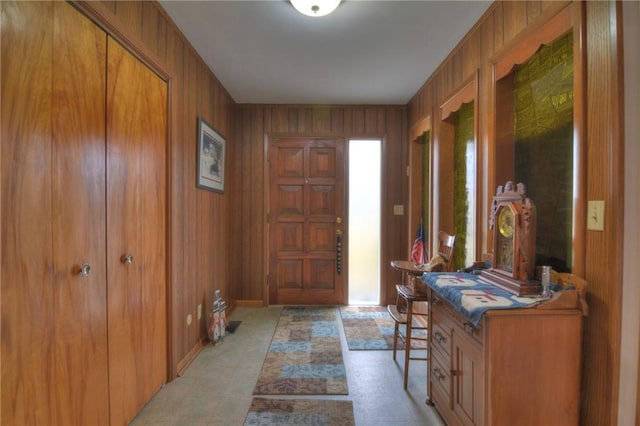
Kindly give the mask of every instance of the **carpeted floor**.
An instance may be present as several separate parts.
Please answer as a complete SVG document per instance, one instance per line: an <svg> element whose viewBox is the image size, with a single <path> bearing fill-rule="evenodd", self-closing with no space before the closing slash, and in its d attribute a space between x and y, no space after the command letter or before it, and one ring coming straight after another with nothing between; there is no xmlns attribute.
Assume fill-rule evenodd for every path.
<svg viewBox="0 0 640 426"><path fill-rule="evenodd" d="M390 316L385 306L343 306L339 308L344 330L348 345L350 350L389 350L393 348L394 321ZM418 349L424 345L417 341L412 343L412 347ZM404 344L399 338L398 343L398 349L404 349Z"/></svg>
<svg viewBox="0 0 640 426"><path fill-rule="evenodd" d="M283 425L346 426L355 425L352 401L296 399L275 399L253 398L250 408L245 421L245 426L278 426Z"/></svg>
<svg viewBox="0 0 640 426"><path fill-rule="evenodd" d="M346 395L348 390L337 318L337 307L306 307L285 307L282 311L253 393L257 395Z"/></svg>

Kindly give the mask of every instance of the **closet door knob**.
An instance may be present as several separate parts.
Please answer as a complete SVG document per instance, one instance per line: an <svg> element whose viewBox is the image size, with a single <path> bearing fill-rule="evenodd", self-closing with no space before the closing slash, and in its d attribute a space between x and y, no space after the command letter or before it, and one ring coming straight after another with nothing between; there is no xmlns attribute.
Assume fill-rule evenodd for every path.
<svg viewBox="0 0 640 426"><path fill-rule="evenodd" d="M127 255L123 255L121 259L122 263L126 264L128 265L133 263L133 256L130 254L125 254Z"/></svg>
<svg viewBox="0 0 640 426"><path fill-rule="evenodd" d="M81 277L86 277L90 275L91 269L91 268L90 264L86 263L84 263L84 264L80 266L80 270L79 275L83 276Z"/></svg>

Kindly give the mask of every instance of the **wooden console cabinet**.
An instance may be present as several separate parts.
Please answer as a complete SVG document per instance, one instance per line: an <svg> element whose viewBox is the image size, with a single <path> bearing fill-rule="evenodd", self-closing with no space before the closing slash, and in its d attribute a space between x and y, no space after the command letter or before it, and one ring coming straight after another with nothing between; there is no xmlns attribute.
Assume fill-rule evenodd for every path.
<svg viewBox="0 0 640 426"><path fill-rule="evenodd" d="M582 312L578 309L543 309L531 308L487 311L476 327L435 291L430 288L430 363L428 371L429 397L448 425L577 425L579 421L582 324Z"/></svg>

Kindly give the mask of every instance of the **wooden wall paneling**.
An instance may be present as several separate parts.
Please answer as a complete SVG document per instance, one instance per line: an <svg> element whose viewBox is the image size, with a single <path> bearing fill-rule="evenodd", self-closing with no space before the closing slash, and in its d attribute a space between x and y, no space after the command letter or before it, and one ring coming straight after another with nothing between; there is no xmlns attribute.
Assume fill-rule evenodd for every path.
<svg viewBox="0 0 640 426"><path fill-rule="evenodd" d="M241 177L239 170L242 170L241 164L241 155L242 150L241 137L241 131L238 119L234 119L232 123L233 143L233 149L228 153L230 154L227 158L227 176L231 176L230 189L227 202L228 211L227 212L228 221L226 225L228 229L227 232L235 237L227 239L229 246L227 251L229 259L238 258L241 256L241 237L238 206L240 205L241 195L239 184ZM227 266L228 280L228 288L227 301L230 307L230 313L237 305L240 298L241 274L240 265L236 262L229 261ZM237 117L242 111L238 108L234 108L233 116Z"/></svg>
<svg viewBox="0 0 640 426"><path fill-rule="evenodd" d="M457 86L462 83L464 77L462 72L464 60L463 59L464 47L456 50L451 57L451 78L453 86ZM466 43L463 45L465 46L468 44Z"/></svg>
<svg viewBox="0 0 640 426"><path fill-rule="evenodd" d="M361 135L365 133L365 112L364 107L350 107L351 115L351 127L352 125L351 132L352 134Z"/></svg>
<svg viewBox="0 0 640 426"><path fill-rule="evenodd" d="M242 159L241 171L235 175L239 181L235 183L242 193L237 209L240 213L231 217L230 221L240 223L243 230L241 256L237 259L248 258L254 259L255 267L251 266L242 268L239 295L239 299L243 304L252 305L258 300L262 303L267 303L263 270L267 271L266 260L268 253L261 246L254 248L256 241L260 241L266 237L266 230L263 218L267 208L264 197L266 181L264 177L265 151L264 139L266 134L276 134L280 136L304 134L320 135L330 137L380 137L386 133L387 137L383 144L389 151L385 158L390 166L384 172L392 183L404 178L405 163L401 140L405 137L406 117L404 107L352 106L341 106L321 107L286 105L271 106L261 105L241 105L238 109L237 129L239 145L242 155L236 156ZM383 245L390 254L383 256L391 256L385 262L400 255L406 242L404 234L401 242L397 243L397 231L390 240L386 233L383 237ZM390 209L391 202L385 199L382 209ZM389 219L395 223L397 217L390 215ZM386 184L382 191L391 193ZM401 222L402 230L407 227ZM314 131L308 131L311 125ZM402 197L397 203L402 203ZM268 271L271 275L275 271Z"/></svg>
<svg viewBox="0 0 640 426"><path fill-rule="evenodd" d="M584 361L582 419L587 425L616 424L619 380L621 296L623 224L623 153L621 93L622 85L621 75L622 69L621 42L618 38L621 30L620 4L611 2L586 2L587 88L587 118L587 133L589 140L587 147L587 200L605 200L605 232L587 231L586 240L586 278L588 285L589 316L586 323L585 354Z"/></svg>
<svg viewBox="0 0 640 426"><path fill-rule="evenodd" d="M331 112L329 107L315 107L312 111L312 133L330 133L331 129Z"/></svg>
<svg viewBox="0 0 640 426"><path fill-rule="evenodd" d="M252 245L252 232L250 219L252 214L251 193L251 183L247 173L248 169L253 166L251 162L251 151L252 143L250 122L251 124L252 109L241 107L239 121L242 127L238 135L241 143L241 163L234 164L238 169L238 178L237 187L241 192L240 208L237 210L240 223L238 230L242 230L241 234L242 244L241 248L242 254L239 259L248 258L249 254L244 252ZM240 262L236 260L235 263L241 264L241 287L240 298L246 300L252 300L252 280L247 275L247 268ZM291 111L288 111L288 115L291 116ZM262 300L261 294L258 300Z"/></svg>
<svg viewBox="0 0 640 426"><path fill-rule="evenodd" d="M170 243L168 249L170 264L169 306L170 318L170 341L169 362L170 378L176 377L178 373L177 365L181 358L182 349L181 341L182 335L181 322L176 318L182 318L183 304L182 279L185 268L184 259L185 224L186 219L184 209L174 207L183 205L183 200L185 180L184 165L183 126L179 125L184 121L183 105L184 101L184 44L182 39L176 32L175 28L168 28L167 35L167 61L174 74L174 81L171 87L172 106L168 165L169 169L169 227Z"/></svg>
<svg viewBox="0 0 640 426"><path fill-rule="evenodd" d="M119 0L115 2L115 13L119 21L132 33L136 35L138 39L142 39L143 33L142 19L143 7L143 1L131 1L127 0L123 1Z"/></svg>
<svg viewBox="0 0 640 426"><path fill-rule="evenodd" d="M505 2L494 2L494 7L491 14L491 19L485 20L485 24L493 34L493 52L495 52L500 49L501 49L505 42L504 6Z"/></svg>
<svg viewBox="0 0 640 426"><path fill-rule="evenodd" d="M313 107L308 107L302 106L298 108L298 133L306 133L313 132Z"/></svg>
<svg viewBox="0 0 640 426"><path fill-rule="evenodd" d="M424 170L429 169L429 165L423 166L424 150L430 150L432 144L429 135L429 140L425 140L425 134L431 130L431 117L430 115L411 128L408 139L408 152L409 178L407 196L407 226L405 227L407 234L407 255L404 259L409 259L412 245L414 240L416 231L423 216L423 202L424 194L432 194L428 184L425 189L423 182ZM425 249L425 256L430 259L430 249L434 247L430 242L431 231L430 233L429 223L423 223L423 227L427 246Z"/></svg>
<svg viewBox="0 0 640 426"><path fill-rule="evenodd" d="M260 286L253 286L252 299L257 300L261 299L265 300L264 272L267 259L263 259L263 246L259 242L265 241L264 219L266 210L264 194L265 190L265 183L264 179L266 162L264 143L264 121L261 112L265 110L254 109L252 113L251 128L252 142L251 149L251 167L249 168L251 206L251 212L255 212L251 216L251 233L254 243L250 245L250 251L248 259L252 259L248 268L250 281L258 281ZM304 111L306 125L310 125L311 119L311 111L307 107Z"/></svg>
<svg viewBox="0 0 640 426"><path fill-rule="evenodd" d="M183 116L181 124L181 141L183 153L182 158L183 182L180 208L184 209L184 221L182 225L184 229L183 249L181 253L183 270L175 291L182 293L182 303L178 312L179 316L174 318L174 326L178 328L180 337L178 360L178 375L186 368L197 353L200 340L198 329L193 323L194 306L197 299L197 287L198 248L197 212L195 179L196 151L194 147L196 143L196 77L195 73L196 61L193 52L186 44L183 53L183 88L184 94L181 109ZM191 315L192 323L188 324L189 315Z"/></svg>
<svg viewBox="0 0 640 426"><path fill-rule="evenodd" d="M504 18L503 22L504 36L505 40L512 40L520 31L526 27L527 23L527 2L503 2Z"/></svg>
<svg viewBox="0 0 640 426"><path fill-rule="evenodd" d="M212 271L217 269L217 259L213 250L215 213L214 206L216 196L213 192L201 189L196 189L196 224L198 232L197 251L198 265L196 269L195 298L190 310L194 322L199 336L206 335L207 328L205 324L208 316L204 314L210 311L210 297L215 290L217 284ZM196 74L196 88L198 95L196 105L196 114L214 127L212 118L213 98L211 94L212 88L209 81L207 69L201 61L197 61ZM197 317L197 305L202 305L201 318Z"/></svg>
<svg viewBox="0 0 640 426"><path fill-rule="evenodd" d="M503 42L501 27L502 8L501 3L494 3L494 7L480 28L482 52L480 60L478 106L479 113L478 122L478 165L483 170L479 174L478 186L484 195L480 201L478 213L481 224L478 235L479 241L479 248L481 256L490 253L493 249L492 244L491 231L488 226L489 222L490 198L495 189L495 162L492 154L496 150L495 145L496 101L494 97L495 90L493 83L493 65L490 60L498 49L502 48Z"/></svg>
<svg viewBox="0 0 640 426"><path fill-rule="evenodd" d="M479 29L468 37L466 42L461 49L463 62L461 69L461 75L458 84L462 84L465 78L473 74L481 67L483 54L482 33Z"/></svg>
<svg viewBox="0 0 640 426"><path fill-rule="evenodd" d="M374 134L384 132L384 109L378 108L365 108L365 123L364 134Z"/></svg>
<svg viewBox="0 0 640 426"><path fill-rule="evenodd" d="M343 133L346 134L352 134L354 133L353 128L353 108L349 107L345 107L343 110L343 117L344 115L343 124Z"/></svg>
<svg viewBox="0 0 640 426"><path fill-rule="evenodd" d="M179 98L172 100L170 174L170 224L171 258L167 268L171 275L171 301L172 341L177 342L171 349L171 370L173 378L199 351L201 334L197 333L183 333L187 315L195 310L193 301L199 285L194 271L198 262L202 262L202 248L198 249L195 224L198 210L193 168L195 161L195 122L197 106L204 102L213 104L208 121L225 135L229 143L233 138L233 112L235 104L228 93L206 66L159 4L154 2L124 2L102 1L98 3L90 2L79 2L80 8L88 11L90 15L106 22L111 31L115 31L120 39L132 44L145 60L155 64L168 64L169 71L180 70L181 77L175 78L170 90ZM203 70L220 98L211 97L210 93L198 93L193 85L194 69ZM208 209L219 210L222 217L228 216L229 196L217 196ZM227 280L223 285L223 295L228 289L228 269L216 272L216 277L200 275L209 287L213 287L214 279ZM213 224L215 244L227 246L229 232L218 232L215 218ZM194 56L193 61L189 61L188 55ZM220 260L225 265L226 256ZM158 35L153 36L154 28ZM205 258L208 265L211 259ZM230 252L225 250L225 256Z"/></svg>
<svg viewBox="0 0 640 426"><path fill-rule="evenodd" d="M381 107L379 109L386 112L386 119L383 123L386 135L383 139L382 166L382 174L385 178L382 182L382 191L381 195L382 211L381 272L381 281L383 288L381 296L381 303L394 303L396 294L395 285L400 277L389 265L392 259L409 259L408 243L404 234L397 230L407 229L408 205L403 201L408 199L408 179L406 172L408 161L406 138L406 123L403 110L391 107L387 108ZM405 215L395 215L392 210L395 204L404 205L405 209ZM400 233L401 238L397 238ZM390 279L391 275L395 279Z"/></svg>
<svg viewBox="0 0 640 426"><path fill-rule="evenodd" d="M619 101L621 97L615 95L619 89L620 70L617 46L616 21L619 17L616 3L597 3L587 2L586 31L588 37L584 42L576 41L587 48L588 63L580 74L589 76L587 93L598 93L588 99L588 110L585 114L586 132L589 135L587 176L588 199L605 199L608 217L604 233L588 231L585 245L587 270L585 275L589 284L588 300L595 310L586 320L582 420L584 424L615 424L614 414L617 396L611 389L617 386L619 350L619 289L615 283L619 283L619 243L623 239L615 233L620 233L617 203L621 198L622 183L618 174L623 168L619 162L620 149L615 146L622 139L616 133L620 127ZM495 100L491 80L491 58L526 37L531 27L549 19L568 3L540 1L518 4L514 2L497 2L492 5L477 31L482 32L479 83L479 147L484 168L482 189L492 194L496 180L493 171L495 166L490 153L494 151ZM448 92L450 65L445 61L411 100L408 107L409 128L424 117L429 109L425 95L427 87L433 87L436 99L442 100L442 94ZM443 130L436 119L434 123L434 158L438 158ZM433 166L435 179L443 179L440 163L442 159ZM488 225L483 225L481 242L487 243ZM579 2L575 2L573 7L579 9ZM608 219L615 221L610 228ZM492 249L485 245L483 252ZM436 209L434 220L438 222ZM598 365L607 365L605 370ZM482 222L489 224L485 217ZM606 97L601 100L600 93Z"/></svg>
<svg viewBox="0 0 640 426"><path fill-rule="evenodd" d="M54 336L49 326L53 320L53 255L51 249L53 234L51 218L52 193L49 178L52 172L51 132L52 128L51 94L53 42L53 3L28 3L4 1L0 3L2 18L0 29L1 55L0 132L0 204L1 262L0 274L2 337L0 341L2 353L1 371L2 385L0 413L3 423L9 424L16 423L45 424L56 417L55 407L49 399L49 385L54 382L53 372L48 363L49 353L47 349L53 345ZM22 31L22 22L27 22L42 31ZM31 281L43 283L38 287L11 285ZM27 220L37 213L44 220Z"/></svg>
<svg viewBox="0 0 640 426"><path fill-rule="evenodd" d="M100 0L100 2L105 8L109 10L114 14L115 14L116 1L114 0Z"/></svg>
<svg viewBox="0 0 640 426"><path fill-rule="evenodd" d="M159 28L160 22L157 6L157 4L150 2L142 2L141 21L141 39L146 46L155 53L159 55L159 45L161 33Z"/></svg>
<svg viewBox="0 0 640 426"><path fill-rule="evenodd" d="M537 0L533 1L530 0L526 2L526 8L527 24L531 24L536 20L541 13L542 7L542 1Z"/></svg>
<svg viewBox="0 0 640 426"><path fill-rule="evenodd" d="M182 321L189 337L189 345L186 349L192 350L194 343L200 340L199 328L195 319L196 304L199 299L198 290L199 286L198 275L204 255L201 250L199 243L204 236L201 232L201 225L202 216L198 208L198 197L200 190L192 184L187 184L186 203L188 222L187 227L188 237L186 242L190 247L186 261L187 269L187 275L185 281L186 296L185 301L185 316ZM186 120L183 124L186 131L185 144L193 146L197 138L196 118L198 114L197 106L200 93L198 92L197 79L199 61L194 51L189 47L185 53L185 58L187 62L185 69L185 77L187 81L188 102L183 106L187 114ZM186 150L185 161L185 172L192 175L197 166L197 153L196 149ZM206 258L207 263L211 262L211 258Z"/></svg>
<svg viewBox="0 0 640 426"><path fill-rule="evenodd" d="M344 113L345 109L341 107L335 107L330 109L330 114L331 126L329 132L333 134L338 133L344 133Z"/></svg>
<svg viewBox="0 0 640 426"><path fill-rule="evenodd" d="M263 228L264 217L256 208L256 203L263 198L262 192L263 171L261 163L254 163L258 156L263 157L255 151L262 151L262 135L258 128L262 128L262 123L264 110L260 107L241 108L242 114L240 122L244 124L242 131L242 162L238 185L242 192L241 222L242 238L242 256L235 261L242 263L241 299L248 300L263 300L263 283L262 270L256 275L257 267L262 268L262 252L263 248L262 244L257 244L259 232ZM243 264L241 259L253 259L249 264Z"/></svg>
<svg viewBox="0 0 640 426"><path fill-rule="evenodd" d="M287 114L287 108L284 106L278 105L271 108L271 120L269 120L269 127L268 131L271 132L278 133L285 132L287 128L288 117Z"/></svg>

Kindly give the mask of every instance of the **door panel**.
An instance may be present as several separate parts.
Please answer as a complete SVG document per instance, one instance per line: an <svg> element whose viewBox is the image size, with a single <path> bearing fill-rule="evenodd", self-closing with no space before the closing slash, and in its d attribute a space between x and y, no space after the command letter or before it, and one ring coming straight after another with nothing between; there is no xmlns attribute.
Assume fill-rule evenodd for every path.
<svg viewBox="0 0 640 426"><path fill-rule="evenodd" d="M167 92L167 84L113 40L108 41L107 153L107 230L109 239L107 243L109 345L109 378L112 424L127 424L167 379L166 257L166 213L165 208L166 182Z"/></svg>
<svg viewBox="0 0 640 426"><path fill-rule="evenodd" d="M342 232L344 211L344 139L287 138L280 138L272 140L269 156L270 200L270 279L269 304L342 304L344 299L341 267L337 263L343 260L337 254L336 234Z"/></svg>
<svg viewBox="0 0 640 426"><path fill-rule="evenodd" d="M54 279L54 333L55 385L52 390L58 410L55 424L108 424L107 319L107 305L105 255L106 228L105 203L105 145L104 141L106 80L106 34L88 19L67 3L56 2L54 23L53 90L52 106L53 110L52 166L53 254L57 272ZM80 275L80 267L83 263L91 267L87 276Z"/></svg>
<svg viewBox="0 0 640 426"><path fill-rule="evenodd" d="M53 44L52 29L54 3L12 2L2 0L0 4L2 21L0 25L1 60L0 121L0 218L1 252L0 261L1 363L1 402L0 415L3 424L47 424L54 416L54 405L50 400L50 386L53 381L51 350L54 338L50 326L53 320L53 276L51 201L51 128L52 124L51 93ZM42 31L30 31L31 27L40 28Z"/></svg>

